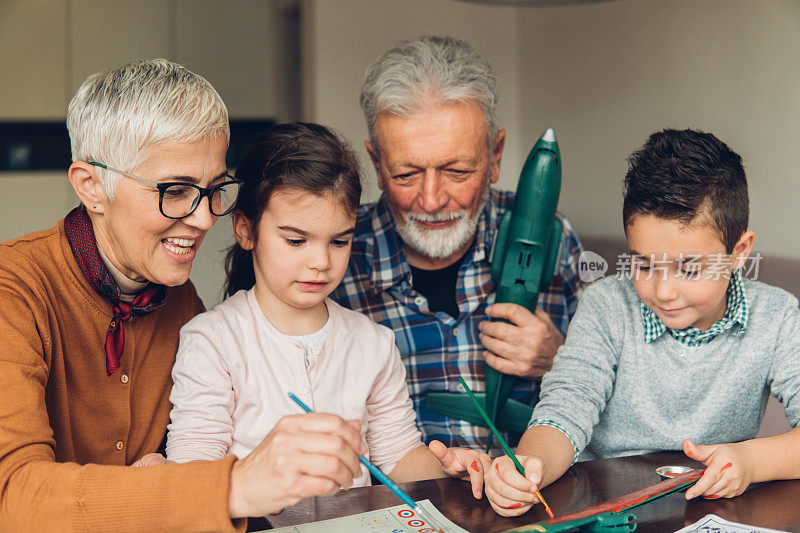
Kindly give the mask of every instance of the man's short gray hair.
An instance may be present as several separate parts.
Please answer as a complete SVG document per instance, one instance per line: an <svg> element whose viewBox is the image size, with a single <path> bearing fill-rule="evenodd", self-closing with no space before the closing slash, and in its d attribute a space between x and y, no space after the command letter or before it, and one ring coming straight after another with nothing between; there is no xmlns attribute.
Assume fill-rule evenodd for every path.
<svg viewBox="0 0 800 533"><path fill-rule="evenodd" d="M499 129L496 113L497 95L497 79L490 64L479 56L469 43L447 36L426 36L416 40L404 41L380 56L367 70L360 97L360 104L365 116L371 142L377 148L374 128L378 115L384 111L400 116L408 116L430 105L474 101L482 108L487 124L487 139L489 150L493 149Z"/></svg>
<svg viewBox="0 0 800 533"><path fill-rule="evenodd" d="M67 126L70 136L73 161L97 161L129 172L145 161L151 154L150 149L163 142L193 142L218 137L229 143L230 131L227 109L219 95L206 79L177 64L161 58L134 62L127 65L91 75L80 87L68 106ZM112 200L120 175L98 168L106 195Z"/></svg>

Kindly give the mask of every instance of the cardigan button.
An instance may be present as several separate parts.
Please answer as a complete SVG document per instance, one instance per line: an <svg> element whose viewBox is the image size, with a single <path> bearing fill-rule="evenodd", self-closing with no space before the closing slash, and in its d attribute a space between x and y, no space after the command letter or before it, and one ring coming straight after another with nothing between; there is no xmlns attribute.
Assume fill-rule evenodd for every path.
<svg viewBox="0 0 800 533"><path fill-rule="evenodd" d="M116 449L121 451L124 447L124 445L123 441L118 441L116 444Z"/></svg>
<svg viewBox="0 0 800 533"><path fill-rule="evenodd" d="M123 373L120 377L120 379L123 384L127 384L129 382L129 378L128 375L124 374Z"/></svg>

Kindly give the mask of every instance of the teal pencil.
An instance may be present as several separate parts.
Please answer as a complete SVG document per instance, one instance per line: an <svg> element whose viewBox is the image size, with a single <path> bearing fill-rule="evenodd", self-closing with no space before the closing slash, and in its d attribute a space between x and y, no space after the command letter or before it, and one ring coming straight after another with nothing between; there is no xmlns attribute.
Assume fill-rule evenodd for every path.
<svg viewBox="0 0 800 533"><path fill-rule="evenodd" d="M524 476L525 474L524 469L507 443L501 435L465 381L460 376L458 379L474 403L476 408L488 426L494 436L501 445L505 452L510 457L519 473ZM535 494L539 500L544 506L547 513L550 518L555 517L549 506L544 499L540 492L536 489Z"/></svg>
<svg viewBox="0 0 800 533"><path fill-rule="evenodd" d="M358 455L359 460L370 472L374 476L391 490L397 497L441 532L444 533L446 530L440 526L436 520L378 468L363 456ZM314 412L306 404L292 393L290 391L287 395L307 413Z"/></svg>

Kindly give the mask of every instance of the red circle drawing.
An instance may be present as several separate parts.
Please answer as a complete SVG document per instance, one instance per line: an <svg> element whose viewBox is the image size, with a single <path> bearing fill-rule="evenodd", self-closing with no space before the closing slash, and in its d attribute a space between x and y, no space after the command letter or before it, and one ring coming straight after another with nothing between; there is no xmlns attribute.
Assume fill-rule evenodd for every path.
<svg viewBox="0 0 800 533"><path fill-rule="evenodd" d="M425 521L417 519L412 519L414 520L409 520L407 523L408 526L416 528L421 527L425 525Z"/></svg>
<svg viewBox="0 0 800 533"><path fill-rule="evenodd" d="M414 512L408 509L402 509L397 512L398 516L402 518L410 518L416 515L415 514Z"/></svg>

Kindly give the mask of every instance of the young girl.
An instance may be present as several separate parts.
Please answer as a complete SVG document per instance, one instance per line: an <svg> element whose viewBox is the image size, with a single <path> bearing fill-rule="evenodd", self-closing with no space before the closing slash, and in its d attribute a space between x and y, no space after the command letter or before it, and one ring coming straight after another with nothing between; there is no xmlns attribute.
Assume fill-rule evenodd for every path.
<svg viewBox="0 0 800 533"><path fill-rule="evenodd" d="M475 496L480 497L485 469L491 462L488 456L472 449L447 448L437 440L424 447L406 387L405 372L391 331L327 298L346 272L361 190L357 161L346 145L322 125L297 123L278 126L256 138L244 152L235 176L243 182L232 219L237 243L228 253L226 301L183 326L173 376L171 423L168 427L167 457L177 462L219 458L231 453L242 459L254 450L282 417L302 412L287 394L291 391L315 411L336 414L347 420L359 421L368 458L397 482L451 475L471 477ZM363 465L352 486L369 485L371 476Z"/></svg>

